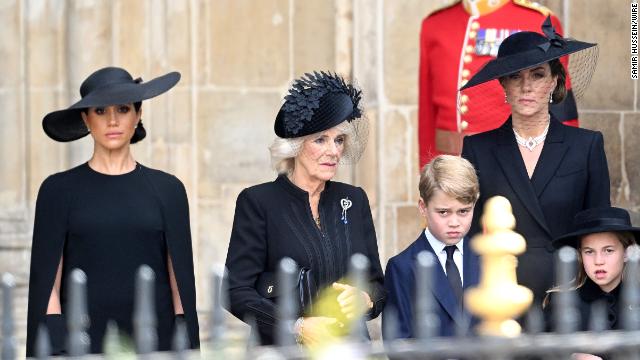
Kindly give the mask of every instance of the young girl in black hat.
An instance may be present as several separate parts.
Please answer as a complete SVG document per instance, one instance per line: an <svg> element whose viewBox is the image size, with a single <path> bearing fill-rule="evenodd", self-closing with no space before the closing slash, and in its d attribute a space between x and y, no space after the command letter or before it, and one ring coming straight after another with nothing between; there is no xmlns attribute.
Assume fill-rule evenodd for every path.
<svg viewBox="0 0 640 360"><path fill-rule="evenodd" d="M123 68L107 67L92 73L80 86L81 100L66 109L47 114L43 120L44 131L52 139L63 142L73 141L90 134L93 140L93 154L89 161L70 170L52 175L43 182L37 197L31 259L27 333L27 356L33 356L37 330L40 324L47 324L54 354L64 353L66 340L67 284L68 274L77 267L86 273L89 323L90 351L94 353L102 352L107 322L114 321L120 329L131 336L136 273L141 265L147 265L155 272L155 304L158 350L170 350L174 326L177 317L183 317L187 325L189 340L192 347L199 347L198 324L195 308L195 288L187 198L183 184L172 175L140 165L133 158L130 145L143 139L146 133L142 125L142 101L166 92L180 80L180 73L173 72L147 82L135 79Z"/></svg>
<svg viewBox="0 0 640 360"><path fill-rule="evenodd" d="M635 244L640 233L640 228L631 226L629 215L627 211L620 208L608 207L606 208L595 208L583 211L577 214L573 223L571 232L553 241L554 247L558 249L564 246L570 246L578 250L578 274L570 286L570 291L576 291L578 301L577 306L581 315L579 331L588 331L593 303L602 302L606 304L607 313L606 320L606 329L622 329L621 297L621 291L626 259L626 251L628 247ZM543 304L548 330L552 330L552 320L555 295L561 290L558 286L547 291L547 295ZM575 354L573 358L582 359L588 359L594 355L582 354Z"/></svg>
<svg viewBox="0 0 640 360"><path fill-rule="evenodd" d="M559 59L569 55L569 67L574 95L578 98L589 83L597 58L597 45L564 38L557 34L547 18L540 32L518 32L505 39L500 45L497 58L487 63L461 90L461 97L469 90L479 91L490 81L499 81L505 92L505 101L511 107L511 116L497 129L463 138L462 156L468 159L477 170L480 183L480 196L476 208L482 210L487 199L497 195L506 197L510 202L517 222L515 230L524 236L527 242L527 251L518 258L517 276L520 283L533 291L536 303L540 303L553 279L553 261L551 240L567 232L574 215L587 208L610 206L610 184L602 133L564 125L550 112L549 105L563 100L566 93L566 70ZM476 211L470 235L480 231L481 211ZM476 96L478 100L469 106L482 106L482 101Z"/></svg>

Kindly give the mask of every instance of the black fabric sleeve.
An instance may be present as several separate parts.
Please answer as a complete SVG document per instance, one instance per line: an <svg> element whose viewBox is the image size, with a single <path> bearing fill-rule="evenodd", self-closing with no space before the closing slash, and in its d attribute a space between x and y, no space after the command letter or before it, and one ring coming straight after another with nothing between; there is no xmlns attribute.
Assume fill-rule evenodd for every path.
<svg viewBox="0 0 640 360"><path fill-rule="evenodd" d="M384 307L386 301L387 295L384 285L384 277L380 262L376 234L371 211L369 202L366 194L363 189L359 188L363 197L362 202L363 204L361 217L363 220L363 235L367 245L367 254L370 264L369 288L371 300L374 304L372 309L367 315L368 319L376 318L380 314Z"/></svg>
<svg viewBox="0 0 640 360"><path fill-rule="evenodd" d="M69 192L65 185L65 179L60 175L53 175L46 179L41 186L37 197L35 213L31 255L28 302L26 354L28 358L35 355L34 348L39 324L47 322L45 317L48 304L67 234L69 201L68 196Z"/></svg>
<svg viewBox="0 0 640 360"><path fill-rule="evenodd" d="M45 323L50 340L51 349L51 355L64 355L67 353L66 348L66 341L68 333L66 326L66 319L64 315L60 314L53 314L49 315L46 315Z"/></svg>
<svg viewBox="0 0 640 360"><path fill-rule="evenodd" d="M604 149L604 142L602 133L596 132L593 140L589 149L588 172L588 186L585 195L585 200L584 209L596 207L601 207L610 206L610 182L607 159Z"/></svg>
<svg viewBox="0 0 640 360"><path fill-rule="evenodd" d="M184 313L184 317L187 327L191 348L199 348L199 326L196 309L196 295L192 243L190 228L189 207L186 189L180 180L174 176L155 170L146 169L147 178L160 200L165 226L165 236L170 255Z"/></svg>
<svg viewBox="0 0 640 360"><path fill-rule="evenodd" d="M263 343L272 343L274 330L277 321L275 304L259 295L255 287L257 277L266 269L267 245L267 230L264 210L260 206L257 200L245 189L238 195L226 263L229 294L229 309L232 314L246 322L250 320L255 321Z"/></svg>

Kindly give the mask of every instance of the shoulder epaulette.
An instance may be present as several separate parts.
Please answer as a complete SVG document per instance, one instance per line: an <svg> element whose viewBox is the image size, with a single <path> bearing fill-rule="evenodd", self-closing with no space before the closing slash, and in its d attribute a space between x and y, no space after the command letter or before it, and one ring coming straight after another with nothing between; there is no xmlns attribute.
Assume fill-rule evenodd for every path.
<svg viewBox="0 0 640 360"><path fill-rule="evenodd" d="M540 12L540 13L546 17L546 16L553 15L553 12L548 8L536 2L528 0L513 0L513 3L520 6Z"/></svg>
<svg viewBox="0 0 640 360"><path fill-rule="evenodd" d="M463 0L454 0L452 1L451 1L447 4L441 6L432 11L427 15L430 16L431 16L439 12L443 11L456 5L460 3Z"/></svg>

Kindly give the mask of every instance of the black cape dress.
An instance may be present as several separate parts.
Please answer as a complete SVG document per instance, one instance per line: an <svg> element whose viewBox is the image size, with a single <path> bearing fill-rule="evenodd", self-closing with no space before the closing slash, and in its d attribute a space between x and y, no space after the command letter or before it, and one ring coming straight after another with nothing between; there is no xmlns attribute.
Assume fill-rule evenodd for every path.
<svg viewBox="0 0 640 360"><path fill-rule="evenodd" d="M138 164L133 171L120 175L107 175L94 171L86 163L73 169L50 176L42 184L37 197L30 269L27 332L27 356L34 356L38 324L49 323L51 316L45 315L61 255L63 263L60 299L63 316L67 307L66 279L73 268L81 268L87 274L87 300L90 325L88 330L92 353L101 353L107 322L114 319L120 331L132 337L133 331L133 311L135 291L135 278L138 268L145 263L155 271L155 299L159 350L170 350L175 320L166 256L170 254L183 308L191 348L199 347L199 329L195 303L195 283L187 196L184 186L176 177ZM60 338L59 334L51 334L53 349L64 348L64 337Z"/></svg>

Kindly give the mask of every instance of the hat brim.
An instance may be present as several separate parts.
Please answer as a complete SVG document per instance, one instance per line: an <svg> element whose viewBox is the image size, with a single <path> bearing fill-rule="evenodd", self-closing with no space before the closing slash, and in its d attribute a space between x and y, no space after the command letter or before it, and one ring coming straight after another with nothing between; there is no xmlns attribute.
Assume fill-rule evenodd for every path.
<svg viewBox="0 0 640 360"><path fill-rule="evenodd" d="M82 109L93 107L103 107L113 105L134 103L155 97L167 91L177 84L181 76L179 72L172 72L143 83L130 83L104 86L88 94L80 100L66 109L55 111L48 114L43 118L42 125L45 132L51 139L61 142L67 142L79 139L87 135L89 132L82 119L81 113Z"/></svg>
<svg viewBox="0 0 640 360"><path fill-rule="evenodd" d="M566 39L566 46L560 47L552 46L546 51L539 47L520 53L495 59L490 61L477 72L460 90L461 91L474 86L512 74L516 72L549 62L549 61L596 46L596 44Z"/></svg>
<svg viewBox="0 0 640 360"><path fill-rule="evenodd" d="M577 249L580 244L579 242L582 236L590 234L605 232L631 232L634 236L636 240L640 239L640 228L631 226L621 225L611 225L607 226L602 226L582 229L562 236L552 241L553 248L559 249L565 246L570 246Z"/></svg>

